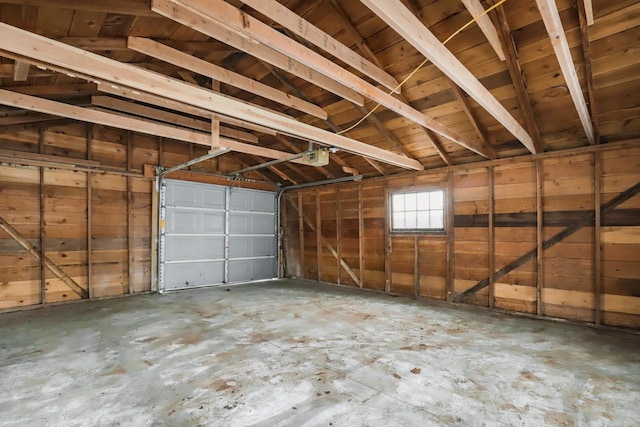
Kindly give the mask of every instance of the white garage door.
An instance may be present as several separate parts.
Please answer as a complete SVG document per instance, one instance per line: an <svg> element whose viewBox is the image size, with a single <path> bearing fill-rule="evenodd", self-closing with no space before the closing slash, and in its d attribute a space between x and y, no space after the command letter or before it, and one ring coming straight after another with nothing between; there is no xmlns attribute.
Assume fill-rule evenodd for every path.
<svg viewBox="0 0 640 427"><path fill-rule="evenodd" d="M160 214L162 227L160 241L160 290L170 290L269 279L276 276L276 248L275 221L276 193L165 179L161 194Z"/></svg>

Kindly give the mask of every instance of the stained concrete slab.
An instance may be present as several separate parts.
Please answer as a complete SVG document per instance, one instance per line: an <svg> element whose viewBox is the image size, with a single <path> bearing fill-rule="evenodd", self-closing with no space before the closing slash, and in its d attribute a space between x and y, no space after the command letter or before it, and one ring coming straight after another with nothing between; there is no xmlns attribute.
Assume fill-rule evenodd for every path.
<svg viewBox="0 0 640 427"><path fill-rule="evenodd" d="M640 426L640 336L567 324L540 321L298 281L286 280L223 288L213 288L63 306L0 315L0 424L6 426L77 426L100 425L147 426L163 425L180 426L502 426Z"/></svg>

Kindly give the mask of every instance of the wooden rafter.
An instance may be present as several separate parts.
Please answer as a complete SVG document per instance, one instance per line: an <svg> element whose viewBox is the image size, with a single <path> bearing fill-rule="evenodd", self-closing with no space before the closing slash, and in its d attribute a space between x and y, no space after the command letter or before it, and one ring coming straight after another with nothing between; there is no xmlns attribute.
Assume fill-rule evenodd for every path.
<svg viewBox="0 0 640 427"><path fill-rule="evenodd" d="M530 136L499 102L479 81L402 3L398 0L360 0L371 10L397 32L459 86L511 133L533 154L537 151Z"/></svg>
<svg viewBox="0 0 640 427"><path fill-rule="evenodd" d="M283 73L276 68L265 62L261 62L269 71L272 74L282 83L287 87L294 93L299 97L303 99L309 99L300 89L296 87L290 79ZM332 153L330 155L331 160L332 160L343 168L351 168L351 166L349 165L336 154ZM340 131L340 128L328 117L324 122L329 128L335 132Z"/></svg>
<svg viewBox="0 0 640 427"><path fill-rule="evenodd" d="M465 114L466 115L479 138L480 142L485 148L489 154L491 160L495 159L496 155L491 145L486 132L479 123L477 118L473 112L470 104L463 91L452 81L447 77L451 88L456 98L460 103Z"/></svg>
<svg viewBox="0 0 640 427"><path fill-rule="evenodd" d="M511 31L503 5L500 5L490 14L498 30L498 35L506 55L506 63L516 94L521 111L528 131L531 137L534 146L539 153L544 151L544 147L542 143L538 127L535 118L529 94L526 86L517 51L512 36ZM490 0L495 4L498 0Z"/></svg>
<svg viewBox="0 0 640 427"><path fill-rule="evenodd" d="M364 55L381 68L383 67L377 56L371 49L360 33L351 21L340 4L337 0L329 0L336 13L341 19L346 30L350 33L356 44ZM425 139L434 146L438 154L446 165L449 166L453 164L449 156L440 143L427 128L420 126L419 128L423 134ZM400 100L411 106L411 104L401 93L399 96ZM418 13L416 10L414 13Z"/></svg>
<svg viewBox="0 0 640 427"><path fill-rule="evenodd" d="M14 64L10 63L6 63L4 64L0 64L0 78L13 78L14 72ZM39 70L30 70L30 77L50 77L52 73L45 71Z"/></svg>
<svg viewBox="0 0 640 427"><path fill-rule="evenodd" d="M98 51L124 51L128 50L126 37L91 37L69 36L56 39L62 42L85 50L97 52ZM194 41L182 40L160 39L153 39L158 42L184 52L205 52L209 54L215 53L223 55L228 55L237 52L237 50L224 45L217 41Z"/></svg>
<svg viewBox="0 0 640 427"><path fill-rule="evenodd" d="M38 113L24 112L20 112L20 114L16 114L3 116L0 116L0 127L11 126L22 124L35 123L40 123L46 121L56 120L59 118L53 115Z"/></svg>
<svg viewBox="0 0 640 427"><path fill-rule="evenodd" d="M406 156L412 159L416 158L406 150L392 132L388 130L378 118L375 113L372 113L363 106L356 105L356 108L359 110L363 117L366 117L366 121L375 127L379 134L385 139L387 143ZM312 50L315 48L295 33L290 35L299 42ZM377 166L372 164L376 170L384 175L387 172L380 170ZM337 132L340 132L337 126L330 124L328 125ZM395 95L404 102L405 102L401 94Z"/></svg>
<svg viewBox="0 0 640 427"><path fill-rule="evenodd" d="M224 26L227 32L231 31L235 36L247 38L254 43L244 43L250 45L257 44L266 46L287 56L290 61L296 61L310 68L315 70L343 86L347 87L395 112L452 140L464 146L474 146L470 142L440 123L427 116L353 74L327 59L258 20L245 14L222 0L190 0L188 5L178 0L158 0L153 2L153 10L165 16L185 22L193 28L198 30L202 28L201 22L205 21L211 25ZM198 19L196 24L183 18L190 13L195 13ZM170 4L159 7L160 1Z"/></svg>
<svg viewBox="0 0 640 427"><path fill-rule="evenodd" d="M389 89L399 93L398 82L390 75L385 71L356 53L348 47L343 44L311 23L280 4L274 0L241 0L242 2L316 46L361 72L365 75L378 82Z"/></svg>
<svg viewBox="0 0 640 427"><path fill-rule="evenodd" d="M355 91L342 85L311 68L290 58L286 55L261 44L251 42L244 36L238 34L216 21L204 19L197 13L182 3L175 3L171 0L153 0L153 10L166 17L181 23L249 54L257 58L272 64L341 97L360 105L364 103L363 97Z"/></svg>
<svg viewBox="0 0 640 427"><path fill-rule="evenodd" d="M178 70L177 73L184 81L192 84L198 86L200 86L191 73L187 71L183 70Z"/></svg>
<svg viewBox="0 0 640 427"><path fill-rule="evenodd" d="M269 86L188 54L149 39L134 37L129 37L128 42L129 48L136 51L175 65L208 77L278 103L298 110L322 119L327 117L326 111L316 105L292 96Z"/></svg>
<svg viewBox="0 0 640 427"><path fill-rule="evenodd" d="M498 37L496 29L488 16L485 14L479 18L476 22L478 26L485 36L501 61L505 61L505 55L503 51L502 46ZM475 18L483 14L485 10L479 0L461 0L471 15Z"/></svg>
<svg viewBox="0 0 640 427"><path fill-rule="evenodd" d="M421 20L421 13L418 5L416 0L401 0L406 7L417 17Z"/></svg>
<svg viewBox="0 0 640 427"><path fill-rule="evenodd" d="M538 248L534 248L499 270L492 273L491 279L488 277L482 280L472 287L454 297L454 302L460 302L489 285L490 280L496 281L523 265L530 260L536 258L538 254ZM571 225L567 227L542 243L542 250L546 250L561 242L578 231L586 226L593 225L596 217L596 211L591 211L584 215ZM601 206L599 210L601 215L610 211L640 193L640 181Z"/></svg>
<svg viewBox="0 0 640 427"><path fill-rule="evenodd" d="M373 146L302 123L290 118L233 99L162 75L144 70L60 43L0 22L0 50L13 59L26 59L31 63L43 64L63 70L71 70L77 72L83 78L103 80L109 84L136 88L143 92L151 92L164 97L268 127L325 145L333 146L346 151L409 169L421 170L425 168L418 162Z"/></svg>
<svg viewBox="0 0 640 427"><path fill-rule="evenodd" d="M272 129L222 115L213 113L208 110L154 95L137 91L132 89L117 87L112 87L112 85L99 85L98 90L101 92L119 96L157 106L209 119L216 119L222 122L238 127L263 133L269 135L275 135L278 133Z"/></svg>
<svg viewBox="0 0 640 427"><path fill-rule="evenodd" d="M113 110L158 121L165 122L174 125L207 132L211 130L211 122L196 119L181 115L115 98L106 96L92 96L91 101L92 105L103 107ZM248 142L255 144L259 142L258 137L250 133L227 127L222 126L219 130L221 136Z"/></svg>
<svg viewBox="0 0 640 427"><path fill-rule="evenodd" d="M589 25L593 24L593 13L591 10L591 24L589 24L589 13L586 7L587 1L591 7L590 1L585 0L585 4L578 0L578 11L580 26L582 47L585 64L585 70L589 103L589 111L593 128L595 143L598 144L600 139L598 112L593 72L592 61Z"/></svg>
<svg viewBox="0 0 640 427"><path fill-rule="evenodd" d="M62 103L20 94L0 89L0 104L8 105L69 118L90 123L98 124L142 133L211 147L211 133L204 133L143 120L70 105ZM289 158L292 154L259 146L242 143L226 138L221 138L221 144L234 151L276 159L282 159ZM302 160L298 159L292 161L307 164Z"/></svg>
<svg viewBox="0 0 640 427"><path fill-rule="evenodd" d="M83 96L97 92L97 85L93 83L71 83L73 84L49 85L41 85L15 86L11 87L11 90L21 93L36 96L59 97L64 97L66 98Z"/></svg>
<svg viewBox="0 0 640 427"><path fill-rule="evenodd" d="M97 0L3 0L3 3L17 4L27 6L36 6L89 11L96 12L142 16L146 16L151 17L156 16L151 10L147 0L108 0L110 1Z"/></svg>
<svg viewBox="0 0 640 427"><path fill-rule="evenodd" d="M394 134L388 129L384 125L376 115L375 113L367 116L367 120L370 124L374 126L380 135L392 146L397 150L401 152L409 158L416 159L411 153L406 150L402 144ZM363 116L366 116L370 112L364 107L357 106L358 109Z"/></svg>
<svg viewBox="0 0 640 427"><path fill-rule="evenodd" d="M273 74L284 84L304 99L306 96L283 74L267 64L264 64L270 71ZM330 117L322 121L328 126L330 130L338 134L342 133L342 128L337 125ZM383 175L387 175L387 173L381 165L373 159L365 158L365 161L371 165L376 171ZM345 170L352 170L354 169L350 166L336 154L330 154L332 160L341 166Z"/></svg>
<svg viewBox="0 0 640 427"><path fill-rule="evenodd" d="M571 96L589 143L593 145L596 141L594 131L589 113L580 83L575 68L568 43L560 17L555 0L535 0L548 33L563 75L568 87Z"/></svg>

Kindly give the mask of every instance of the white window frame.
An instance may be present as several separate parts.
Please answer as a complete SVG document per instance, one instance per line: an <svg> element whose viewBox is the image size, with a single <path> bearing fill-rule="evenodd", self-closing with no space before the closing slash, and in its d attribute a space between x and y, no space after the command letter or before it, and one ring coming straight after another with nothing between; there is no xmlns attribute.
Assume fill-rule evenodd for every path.
<svg viewBox="0 0 640 427"><path fill-rule="evenodd" d="M440 187L436 188L406 189L393 191L389 193L389 225L390 232L395 234L406 233L445 234L447 225L446 220L447 211L446 196L446 189ZM436 205L432 208L433 198L431 194L441 193L443 200L437 200ZM402 224L398 224L400 215L402 218ZM438 221L433 227L432 224L433 220ZM396 206L401 202L402 206ZM442 215L437 215L438 211ZM411 226L415 223L415 227Z"/></svg>

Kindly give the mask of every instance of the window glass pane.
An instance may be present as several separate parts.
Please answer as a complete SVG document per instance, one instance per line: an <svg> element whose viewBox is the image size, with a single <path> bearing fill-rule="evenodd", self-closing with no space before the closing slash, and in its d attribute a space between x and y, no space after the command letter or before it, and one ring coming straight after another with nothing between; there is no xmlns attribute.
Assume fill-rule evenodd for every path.
<svg viewBox="0 0 640 427"><path fill-rule="evenodd" d="M393 223L393 228L396 229L401 229L405 228L404 216L404 212L394 212L393 215L392 219Z"/></svg>
<svg viewBox="0 0 640 427"><path fill-rule="evenodd" d="M405 194L405 210L408 211L415 211L416 209L416 193L407 193L409 194Z"/></svg>
<svg viewBox="0 0 640 427"><path fill-rule="evenodd" d="M428 210L429 208L429 193L426 192L416 193L417 199L417 209L420 210Z"/></svg>
<svg viewBox="0 0 640 427"><path fill-rule="evenodd" d="M443 210L432 210L434 211L430 211L430 228L435 229L443 229L444 227L443 216Z"/></svg>
<svg viewBox="0 0 640 427"><path fill-rule="evenodd" d="M430 209L443 209L444 199L444 192L441 190L437 190L439 191L434 191L430 193Z"/></svg>
<svg viewBox="0 0 640 427"><path fill-rule="evenodd" d="M417 215L416 211L407 211L405 217L405 227L408 229L415 229L416 227Z"/></svg>
<svg viewBox="0 0 640 427"><path fill-rule="evenodd" d="M429 212L427 211L418 211L417 220L417 228L422 229L427 229L429 226Z"/></svg>
<svg viewBox="0 0 640 427"><path fill-rule="evenodd" d="M418 192L396 193L391 195L392 210L391 217L391 229L395 231L431 230L438 231L444 230L444 190L440 189Z"/></svg>
<svg viewBox="0 0 640 427"><path fill-rule="evenodd" d="M395 212L404 211L404 194L395 194L393 195L392 204L392 210Z"/></svg>

